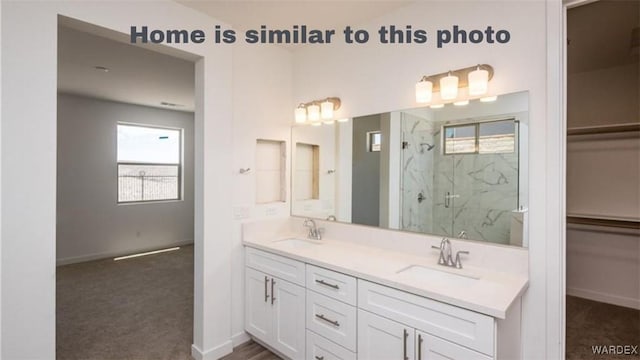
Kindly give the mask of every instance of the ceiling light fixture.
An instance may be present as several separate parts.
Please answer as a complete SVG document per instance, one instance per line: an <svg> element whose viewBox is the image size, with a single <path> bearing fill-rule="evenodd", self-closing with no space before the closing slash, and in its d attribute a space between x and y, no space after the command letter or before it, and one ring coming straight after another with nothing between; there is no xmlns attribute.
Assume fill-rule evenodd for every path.
<svg viewBox="0 0 640 360"><path fill-rule="evenodd" d="M469 87L468 96L473 97L486 94L488 90L488 82L492 79L494 72L493 67L487 64L479 64L479 65L428 76L423 76L415 86L416 103L428 103L432 101L433 97L433 92L440 92L440 98L443 100L455 100L458 96L458 88Z"/></svg>
<svg viewBox="0 0 640 360"><path fill-rule="evenodd" d="M336 97L330 97L320 100L316 100L306 103L300 103L294 112L295 118L295 122L298 124L304 124L308 122L314 125L318 125L322 122L328 124L333 123L334 111L339 109L341 105L341 100Z"/></svg>

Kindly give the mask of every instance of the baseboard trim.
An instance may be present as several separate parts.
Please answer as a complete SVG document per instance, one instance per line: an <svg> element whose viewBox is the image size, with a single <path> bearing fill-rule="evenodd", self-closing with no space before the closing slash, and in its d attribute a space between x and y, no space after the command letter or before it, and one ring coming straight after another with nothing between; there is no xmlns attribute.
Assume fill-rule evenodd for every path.
<svg viewBox="0 0 640 360"><path fill-rule="evenodd" d="M192 357L196 360L216 360L221 358L233 352L233 345L231 340L229 340L218 346L208 350L204 352L198 348L195 344L192 344L192 349L191 353Z"/></svg>
<svg viewBox="0 0 640 360"><path fill-rule="evenodd" d="M600 292L585 289L573 288L567 288L566 293L568 295L606 303L629 308L640 310L640 299L618 296Z"/></svg>
<svg viewBox="0 0 640 360"><path fill-rule="evenodd" d="M234 348L247 342L251 340L251 338L248 333L247 333L243 331L234 335L233 335L231 340Z"/></svg>
<svg viewBox="0 0 640 360"><path fill-rule="evenodd" d="M193 240L185 240L176 242L140 248L130 249L122 251L118 251L95 253L72 257L62 258L56 260L56 266L66 265L83 262L128 255L138 253L179 246L184 246L194 244Z"/></svg>

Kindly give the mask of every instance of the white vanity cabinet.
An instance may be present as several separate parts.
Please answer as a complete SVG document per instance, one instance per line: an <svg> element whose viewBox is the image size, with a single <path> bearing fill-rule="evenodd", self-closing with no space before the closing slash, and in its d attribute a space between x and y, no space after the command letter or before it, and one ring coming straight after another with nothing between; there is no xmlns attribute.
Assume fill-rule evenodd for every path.
<svg viewBox="0 0 640 360"><path fill-rule="evenodd" d="M257 339L270 346L281 354L293 359L303 359L305 352L305 300L304 275L304 264L293 260L253 249L247 248L246 257L247 266L245 270L245 330ZM302 281L302 286L272 275L273 274L287 274L282 277ZM299 273L294 269L298 269Z"/></svg>
<svg viewBox="0 0 640 360"><path fill-rule="evenodd" d="M288 358L315 360L433 360L440 359L465 360L520 359L520 303L519 298L512 304L504 320L387 286L264 251L246 247L246 283L245 330L255 338Z"/></svg>

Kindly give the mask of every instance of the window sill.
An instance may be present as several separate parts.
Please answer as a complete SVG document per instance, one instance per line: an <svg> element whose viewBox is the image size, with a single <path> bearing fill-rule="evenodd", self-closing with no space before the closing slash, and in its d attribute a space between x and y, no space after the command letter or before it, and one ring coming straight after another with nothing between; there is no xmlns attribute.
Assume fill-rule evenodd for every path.
<svg viewBox="0 0 640 360"><path fill-rule="evenodd" d="M162 200L142 201L121 202L116 203L119 206L142 205L160 204L173 203L182 202L185 200L181 199L177 199L173 200Z"/></svg>

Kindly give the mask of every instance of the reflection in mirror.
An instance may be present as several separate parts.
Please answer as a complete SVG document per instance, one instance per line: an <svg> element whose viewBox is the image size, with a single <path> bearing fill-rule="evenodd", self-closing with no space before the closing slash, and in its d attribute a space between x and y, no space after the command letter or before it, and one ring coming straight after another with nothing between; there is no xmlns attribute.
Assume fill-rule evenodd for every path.
<svg viewBox="0 0 640 360"><path fill-rule="evenodd" d="M326 219L335 216L338 221L436 235L485 241L508 245L527 246L526 225L528 177L528 92L501 95L493 102L470 101L466 106L449 105L438 109L425 107L357 117L348 122L319 126L297 126L292 129L293 154L292 215Z"/></svg>

